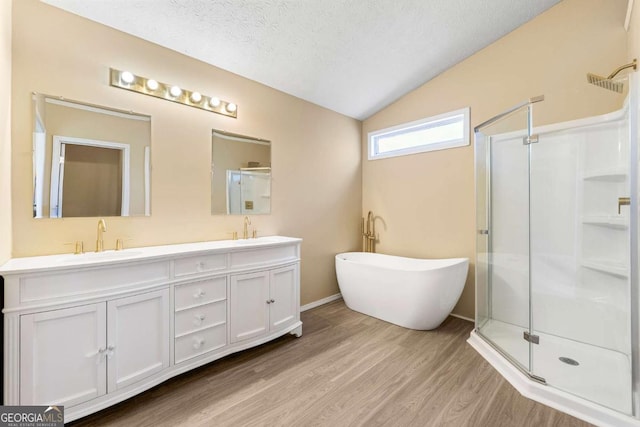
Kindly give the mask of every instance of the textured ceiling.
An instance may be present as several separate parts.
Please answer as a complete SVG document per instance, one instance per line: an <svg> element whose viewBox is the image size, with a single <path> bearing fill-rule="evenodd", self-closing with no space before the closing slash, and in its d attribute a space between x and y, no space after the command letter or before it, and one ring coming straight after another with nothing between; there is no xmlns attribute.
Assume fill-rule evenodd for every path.
<svg viewBox="0 0 640 427"><path fill-rule="evenodd" d="M290 94L354 118L364 119L556 4L559 0L118 0L41 0L47 3L166 47Z"/></svg>

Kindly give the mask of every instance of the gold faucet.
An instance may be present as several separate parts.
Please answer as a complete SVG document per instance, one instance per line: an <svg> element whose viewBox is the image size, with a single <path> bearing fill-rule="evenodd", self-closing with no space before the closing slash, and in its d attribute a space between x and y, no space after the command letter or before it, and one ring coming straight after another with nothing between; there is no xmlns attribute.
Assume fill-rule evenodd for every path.
<svg viewBox="0 0 640 427"><path fill-rule="evenodd" d="M363 248L364 252L375 252L375 219L372 211L369 211L367 218L366 233L365 231L364 218L362 218L361 232L363 237Z"/></svg>
<svg viewBox="0 0 640 427"><path fill-rule="evenodd" d="M102 233L107 231L106 226L105 220L101 218L98 222L97 229L97 231L96 252L102 252L104 249L104 245Z"/></svg>
<svg viewBox="0 0 640 427"><path fill-rule="evenodd" d="M251 223L250 219L247 216L244 217L243 234L243 239L248 239L248 225L252 224Z"/></svg>

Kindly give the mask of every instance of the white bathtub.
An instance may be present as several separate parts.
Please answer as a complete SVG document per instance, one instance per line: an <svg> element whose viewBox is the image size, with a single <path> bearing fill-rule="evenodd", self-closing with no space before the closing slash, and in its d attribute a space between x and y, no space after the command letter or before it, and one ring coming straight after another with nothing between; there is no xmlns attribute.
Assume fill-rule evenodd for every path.
<svg viewBox="0 0 640 427"><path fill-rule="evenodd" d="M468 258L442 259L414 259L374 253L351 252L336 255L336 270L339 287L346 305L351 309L407 328L422 330L429 330L438 327L449 314L457 302L463 290L468 270Z"/></svg>

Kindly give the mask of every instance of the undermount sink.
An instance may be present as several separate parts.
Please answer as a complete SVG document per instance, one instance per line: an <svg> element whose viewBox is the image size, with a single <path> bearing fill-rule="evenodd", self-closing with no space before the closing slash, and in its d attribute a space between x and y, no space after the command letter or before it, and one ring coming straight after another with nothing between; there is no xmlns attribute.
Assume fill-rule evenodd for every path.
<svg viewBox="0 0 640 427"><path fill-rule="evenodd" d="M143 253L141 251L127 250L121 251L115 251L93 252L86 253L75 255L71 255L60 259L60 263L74 263L86 261L86 262L97 261L104 261L121 259L134 257Z"/></svg>

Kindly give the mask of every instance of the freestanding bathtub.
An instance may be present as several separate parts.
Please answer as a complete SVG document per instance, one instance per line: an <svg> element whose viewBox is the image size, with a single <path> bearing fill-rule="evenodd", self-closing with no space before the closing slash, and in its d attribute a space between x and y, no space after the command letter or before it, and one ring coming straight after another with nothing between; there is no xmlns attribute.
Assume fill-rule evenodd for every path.
<svg viewBox="0 0 640 427"><path fill-rule="evenodd" d="M346 305L351 309L410 329L429 330L438 327L449 314L459 299L464 286L468 270L468 258L442 259L415 259L374 253L356 252L336 254L336 270L339 287Z"/></svg>

